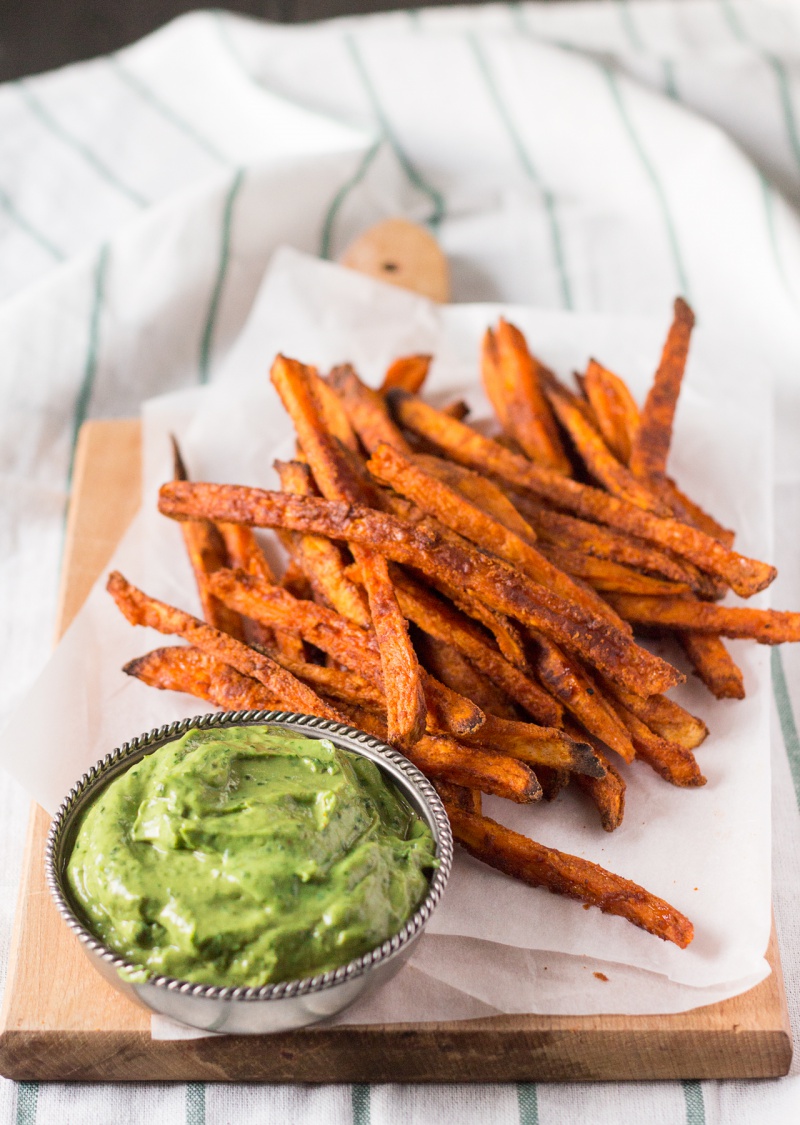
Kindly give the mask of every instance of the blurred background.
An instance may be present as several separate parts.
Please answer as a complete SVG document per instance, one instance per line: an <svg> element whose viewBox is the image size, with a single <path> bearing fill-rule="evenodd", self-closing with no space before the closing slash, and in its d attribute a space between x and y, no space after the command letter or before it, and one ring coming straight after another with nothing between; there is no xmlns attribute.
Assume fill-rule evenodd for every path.
<svg viewBox="0 0 800 1125"><path fill-rule="evenodd" d="M197 0L0 0L0 82L32 74L116 50L133 42L183 13L203 7ZM292 23L331 18L344 15L401 9L408 6L397 0L229 0L208 6L281 22ZM423 6L443 6L456 0L434 0Z"/></svg>

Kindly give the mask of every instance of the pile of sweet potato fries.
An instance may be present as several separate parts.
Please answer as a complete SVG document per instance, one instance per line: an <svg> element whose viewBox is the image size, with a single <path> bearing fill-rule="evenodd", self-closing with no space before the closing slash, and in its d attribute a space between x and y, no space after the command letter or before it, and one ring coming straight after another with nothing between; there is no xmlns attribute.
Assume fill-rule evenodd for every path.
<svg viewBox="0 0 800 1125"><path fill-rule="evenodd" d="M494 440L467 425L462 402L438 411L417 396L428 373L429 356L402 357L391 366L379 391L368 388L349 365L327 374L278 355L270 376L297 431L297 459L276 464L282 491L189 481L176 447L175 479L161 488L160 512L180 522L198 584L205 621L151 598L114 572L107 587L130 622L182 637L189 646L161 648L127 664L125 671L158 688L191 693L228 710L279 708L345 722L396 744L438 786L458 842L475 857L523 881L592 904L684 948L693 938L693 926L680 912L635 884L584 860L543 846L481 815L482 792L522 802L550 799L571 781L596 807L602 828L612 832L623 820L626 768L651 768L674 786L705 784L693 752L707 735L706 725L663 694L685 678L674 667L635 643L633 625L677 637L701 679L717 697L743 697L743 680L721 637L749 637L768 644L800 639L800 614L717 605L727 589L747 598L773 581L775 569L735 553L730 533L686 496L665 473L674 418L694 317L679 299L654 382L641 412L621 379L592 359L572 391L531 355L522 333L502 320L484 336L481 360L483 382L502 429ZM275 528L289 561L280 581L272 572L251 528Z"/></svg>

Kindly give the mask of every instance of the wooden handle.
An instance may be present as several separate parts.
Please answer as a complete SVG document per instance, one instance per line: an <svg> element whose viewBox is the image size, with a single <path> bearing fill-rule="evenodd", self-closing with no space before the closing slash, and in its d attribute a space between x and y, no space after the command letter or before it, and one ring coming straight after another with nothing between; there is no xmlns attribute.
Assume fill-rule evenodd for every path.
<svg viewBox="0 0 800 1125"><path fill-rule="evenodd" d="M383 282L410 290L439 303L446 303L450 297L449 271L447 261L435 238L425 229L404 219L394 218L382 222L370 228L351 243L340 259L341 264Z"/></svg>

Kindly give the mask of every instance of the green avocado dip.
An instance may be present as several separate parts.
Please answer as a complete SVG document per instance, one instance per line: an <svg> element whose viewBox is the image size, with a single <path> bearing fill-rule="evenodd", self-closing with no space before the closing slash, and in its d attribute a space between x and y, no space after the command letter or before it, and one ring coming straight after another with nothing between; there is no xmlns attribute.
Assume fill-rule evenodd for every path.
<svg viewBox="0 0 800 1125"><path fill-rule="evenodd" d="M300 978L336 968L369 951L399 930L428 892L427 872L437 865L431 830L371 761L336 748L329 740L302 737L277 727L251 726L192 731L146 756L107 786L83 814L67 871L69 885L94 934L118 954L143 967L143 976L164 975L205 984L252 987Z"/></svg>

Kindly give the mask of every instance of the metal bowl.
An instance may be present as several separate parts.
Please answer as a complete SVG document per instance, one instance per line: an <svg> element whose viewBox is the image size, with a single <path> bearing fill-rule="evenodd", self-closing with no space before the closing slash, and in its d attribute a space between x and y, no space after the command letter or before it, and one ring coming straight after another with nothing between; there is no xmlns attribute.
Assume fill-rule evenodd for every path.
<svg viewBox="0 0 800 1125"><path fill-rule="evenodd" d="M400 753L364 732L316 717L276 711L251 711L209 714L177 722L142 735L114 750L82 777L63 802L54 819L48 837L45 862L47 880L61 916L80 942L92 964L114 987L151 1010L200 1030L239 1034L259 1034L292 1030L335 1016L361 996L389 980L403 964L441 898L452 867L452 835L445 810L432 784ZM433 872L427 896L414 914L396 934L371 951L334 970L310 977L253 988L211 986L156 975L136 984L119 974L143 971L101 943L85 925L79 909L74 904L65 874L81 814L109 782L143 757L194 728L205 729L268 723L300 734L329 738L336 746L372 760L428 824L434 837L439 867Z"/></svg>

